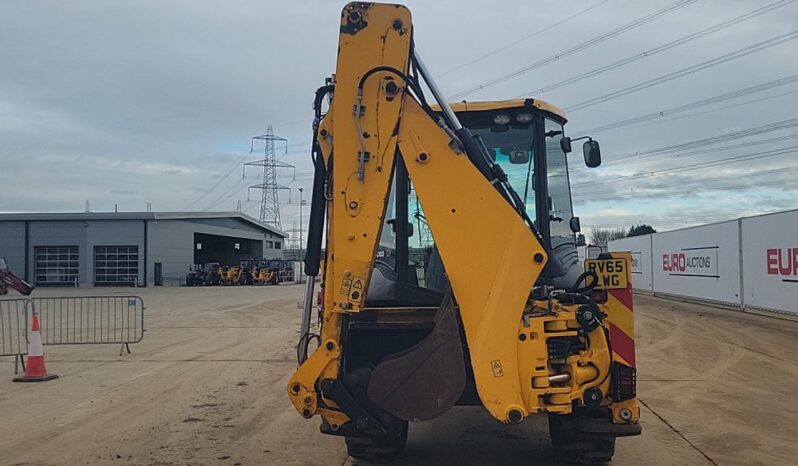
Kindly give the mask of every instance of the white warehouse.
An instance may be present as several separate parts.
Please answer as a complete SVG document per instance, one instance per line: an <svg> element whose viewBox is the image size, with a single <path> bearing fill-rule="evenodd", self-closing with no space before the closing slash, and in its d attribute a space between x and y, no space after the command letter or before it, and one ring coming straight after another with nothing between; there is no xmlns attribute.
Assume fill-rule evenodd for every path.
<svg viewBox="0 0 798 466"><path fill-rule="evenodd" d="M84 213L26 213L0 214L0 257L5 257L10 268L27 281L37 286L48 285L136 285L141 286L180 283L191 265L212 262L231 265L247 258L259 259L282 258L286 233L270 227L241 212L153 212L101 213L88 212Z"/></svg>

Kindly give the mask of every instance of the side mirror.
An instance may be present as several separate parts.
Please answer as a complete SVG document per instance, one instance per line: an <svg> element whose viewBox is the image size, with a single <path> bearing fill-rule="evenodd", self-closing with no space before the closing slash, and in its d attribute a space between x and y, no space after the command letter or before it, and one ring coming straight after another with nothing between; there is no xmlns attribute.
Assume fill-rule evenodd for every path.
<svg viewBox="0 0 798 466"><path fill-rule="evenodd" d="M586 258L589 259L595 259L599 257L602 253L602 247L598 246L590 245L592 246L587 246L586 251Z"/></svg>
<svg viewBox="0 0 798 466"><path fill-rule="evenodd" d="M509 162L512 164L525 164L529 162L529 152L525 150L511 150L509 154Z"/></svg>
<svg viewBox="0 0 798 466"><path fill-rule="evenodd" d="M560 139L560 146L562 151L566 154L572 152L571 138L569 137L564 137Z"/></svg>
<svg viewBox="0 0 798 466"><path fill-rule="evenodd" d="M601 162L601 155L599 143L597 141L590 139L583 144L583 153L584 159L586 166L590 168L594 168L600 166Z"/></svg>
<svg viewBox="0 0 798 466"><path fill-rule="evenodd" d="M388 219L385 223L386 223L391 226L391 230L395 235L397 228L396 220L397 219L393 218L392 219ZM407 227L407 236L411 238L414 234L414 225L412 222L408 222Z"/></svg>
<svg viewBox="0 0 798 466"><path fill-rule="evenodd" d="M579 233L581 230L581 225L580 218L578 217L572 217L569 222L569 224L570 228L573 233Z"/></svg>

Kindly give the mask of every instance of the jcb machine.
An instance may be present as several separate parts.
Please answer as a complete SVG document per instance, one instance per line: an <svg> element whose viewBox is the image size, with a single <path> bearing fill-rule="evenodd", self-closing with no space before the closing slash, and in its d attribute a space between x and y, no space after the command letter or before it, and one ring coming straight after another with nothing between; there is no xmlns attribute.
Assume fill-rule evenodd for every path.
<svg viewBox="0 0 798 466"><path fill-rule="evenodd" d="M269 266L270 261L266 259L261 259L252 271L252 275L253 283L257 285L277 284L279 271L274 269Z"/></svg>
<svg viewBox="0 0 798 466"><path fill-rule="evenodd" d="M375 459L390 457L405 448L409 421L425 421L441 415L455 405L481 405L501 423L520 424L528 416L547 413L554 450L562 459L598 463L612 458L616 437L641 434L635 388L635 366L628 256L613 253L588 262L586 272L578 262L574 235L579 229L579 218L573 217L566 159L572 141L564 133L565 114L552 105L533 99L448 105L414 46L411 13L401 5L350 3L342 11L336 73L316 92L313 155L315 171L305 271L314 278L324 263L318 335L311 333L314 280L308 279L298 353L300 366L287 385L290 400L304 418L321 415L321 432L345 437L350 456ZM583 147L585 161L591 168L601 163L598 143L586 137ZM308 358L308 346L313 339L319 344ZM422 80L430 91L433 102L423 93Z"/></svg>

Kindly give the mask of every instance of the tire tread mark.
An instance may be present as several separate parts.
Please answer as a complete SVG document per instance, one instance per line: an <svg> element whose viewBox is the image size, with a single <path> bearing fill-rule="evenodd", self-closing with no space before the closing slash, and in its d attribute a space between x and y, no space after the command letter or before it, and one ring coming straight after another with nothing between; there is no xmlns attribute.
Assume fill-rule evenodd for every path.
<svg viewBox="0 0 798 466"><path fill-rule="evenodd" d="M714 466L718 466L718 463L714 461L711 457L699 448L692 442L688 439L677 429L662 416L659 414L640 398L638 396L638 401L643 405L660 420L669 428L680 437L689 445L704 457L708 461Z"/></svg>

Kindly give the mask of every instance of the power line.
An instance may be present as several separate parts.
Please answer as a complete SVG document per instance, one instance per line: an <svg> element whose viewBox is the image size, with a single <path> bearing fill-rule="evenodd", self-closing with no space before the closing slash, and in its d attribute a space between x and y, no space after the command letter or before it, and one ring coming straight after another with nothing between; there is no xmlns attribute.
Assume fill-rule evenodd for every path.
<svg viewBox="0 0 798 466"><path fill-rule="evenodd" d="M710 184L727 181L735 179L756 177L793 172L798 170L798 167L782 167L769 170L750 172L740 174L709 178L703 178L686 185L680 185L679 190L662 191L663 187L645 187L638 189L634 188L628 189L635 197L646 196L655 196L693 192L705 192L703 191L697 191L693 188L700 188ZM614 200L618 195L608 196L602 196L602 194L607 194L605 190L578 193L574 192L572 196L581 198L588 197L592 200ZM726 187L713 187L709 186L705 191L719 190L721 188L726 189ZM784 184L789 183L798 182L798 180L785 180ZM746 185L740 185L735 187L752 187L748 184ZM627 195L622 198L628 198Z"/></svg>
<svg viewBox="0 0 798 466"><path fill-rule="evenodd" d="M593 5L546 27L512 42L462 64L450 69L435 78L441 78L475 63L510 48L520 43L542 34L575 18L596 8L608 2L610 0L601 0Z"/></svg>
<svg viewBox="0 0 798 466"><path fill-rule="evenodd" d="M798 138L798 135L794 134L761 140L758 140L710 149L702 149L689 152L672 152L640 153L640 155L635 157L635 163L639 163L640 159L648 159L668 155L678 158L682 158L697 155L718 152L723 152L736 149L769 144ZM629 158L616 160L612 160L602 164L602 166L609 165L614 165L622 163L628 163ZM572 173L589 170L589 168L578 168L571 171ZM714 144L714 142L697 146L695 147L704 147ZM740 137L746 137L762 133L744 135ZM777 128L772 131L784 129L785 128ZM761 131L763 133L770 131Z"/></svg>
<svg viewBox="0 0 798 466"><path fill-rule="evenodd" d="M622 154L617 157L624 157L628 158L651 154L659 154L677 152L684 150L696 148L760 134L786 129L798 126L798 117L736 131L701 139L662 147L641 152L637 152Z"/></svg>
<svg viewBox="0 0 798 466"><path fill-rule="evenodd" d="M691 110L756 93L798 82L798 73L771 81L744 88L709 98L703 99L667 109L640 115L608 124L584 130L572 130L573 133L586 134L597 134L623 128ZM703 112L686 115L681 118L685 118L737 107L748 104L763 101L788 95L795 94L798 90L796 90L744 102ZM289 148L300 146L309 148L310 141L301 141L303 142L288 144ZM662 120L662 122L677 120L678 118ZM292 152L286 155L298 154L301 152Z"/></svg>
<svg viewBox="0 0 798 466"><path fill-rule="evenodd" d="M246 188L246 185L249 181L249 179L243 177L236 182L221 194L213 201L206 206L202 211L207 211L213 208L234 196L239 193L242 189Z"/></svg>
<svg viewBox="0 0 798 466"><path fill-rule="evenodd" d="M238 179L236 181L220 194L216 198L210 202L204 207L203 211L209 210L219 204L222 200L226 200L225 196L229 193L235 189L239 188L244 184L246 180L242 179Z"/></svg>
<svg viewBox="0 0 798 466"><path fill-rule="evenodd" d="M645 122L629 126L626 130L631 130L662 123L667 123L680 120L709 114L753 104L757 104L778 98L798 93L798 90L795 90L787 92L781 93L757 99L753 99L734 104L703 111L690 113L688 114L660 120ZM608 130L608 132L618 131L618 129L613 130Z"/></svg>
<svg viewBox="0 0 798 466"><path fill-rule="evenodd" d="M247 154L243 154L234 164L229 171L224 174L219 180L208 189L199 196L197 197L183 208L180 210L184 211L202 199L209 194L214 190L237 168L238 168L243 161L247 156Z"/></svg>
<svg viewBox="0 0 798 466"><path fill-rule="evenodd" d="M710 215L702 214L698 214L691 216L679 216L679 221L673 221L672 217L668 218L648 216L650 220L646 220L647 223L663 225L704 225L708 223L713 223L736 220L743 217L747 217L757 215L765 215L773 213L781 212L785 209L782 206L764 211L760 208L756 210L739 212L732 212ZM581 225L593 228L598 227L621 227L625 229L631 224L638 223L638 220L633 220L620 223L612 223L606 222L590 224L584 223ZM631 218L631 215L626 218Z"/></svg>
<svg viewBox="0 0 798 466"><path fill-rule="evenodd" d="M798 126L798 118L793 118L746 129L705 138L643 151L630 152L617 155L606 164L627 162L631 159L649 158L645 156L671 154L675 152L679 152L690 149L694 149L742 138L790 128ZM574 169L573 173L580 170Z"/></svg>
<svg viewBox="0 0 798 466"><path fill-rule="evenodd" d="M748 176L755 176L775 174L784 171L790 171L795 169L788 167L786 168L778 168L771 170L767 170L763 171L759 170L753 173L749 172L741 173L743 174L721 176L713 178L695 178L695 183L707 184L708 183L714 183L720 181L727 181L731 179L742 178ZM599 191L581 192L578 195L583 196L606 193L604 189ZM662 189L655 187L643 187L642 189ZM572 187L574 188L578 188L579 182ZM633 190L636 188L630 188Z"/></svg>
<svg viewBox="0 0 798 466"><path fill-rule="evenodd" d="M489 80L477 85L454 94L451 98L457 99L485 89L494 85L522 75L536 69L558 61L563 58L577 53L646 24L659 18L698 1L699 0L680 0L655 12L627 23L617 28L533 63L493 79Z"/></svg>
<svg viewBox="0 0 798 466"><path fill-rule="evenodd" d="M645 197L678 197L693 196L697 194L704 194L716 192L720 192L759 187L748 184L739 184L739 185L716 187L710 187L706 189L690 189L667 192L657 192L648 194L636 192L632 193L634 196L626 196L622 195L602 197L588 197L573 201L578 203L618 201L629 200L634 199L639 200ZM789 180L781 184L764 186L765 188L774 189L779 188L793 190L798 189L798 180Z"/></svg>
<svg viewBox="0 0 798 466"><path fill-rule="evenodd" d="M778 208L773 210L763 212L761 209L752 211L710 215L682 216L680 218L683 222L678 222L664 223L667 225L673 225L678 224L683 225L687 225L703 223L705 224L707 220L734 220L738 218L754 215L762 215L779 212L783 210L783 208ZM607 222L590 224L586 223L582 226L593 227L621 227L625 228L631 223L636 222L634 221L626 221L619 223L609 223ZM656 222L648 221L652 223Z"/></svg>
<svg viewBox="0 0 798 466"><path fill-rule="evenodd" d="M798 29L791 32L786 33L730 53L705 61L659 77L585 101L565 108L564 111L571 112L583 109L664 83L685 76L722 64L780 44L795 39L798 35Z"/></svg>
<svg viewBox="0 0 798 466"><path fill-rule="evenodd" d="M665 116L685 112L693 109L702 107L743 96L798 82L798 74L794 74L789 76L752 86L736 90L731 92L700 100L667 109L649 113L608 124L596 127L583 131L579 131L580 134L595 134L613 129L625 127L638 123L653 120Z"/></svg>
<svg viewBox="0 0 798 466"><path fill-rule="evenodd" d="M521 95L522 98L531 95L535 95L553 90L621 67L671 49L688 43L692 41L723 30L776 9L795 2L797 0L779 0L779 1L717 24L713 26L685 36L654 48L628 57L615 62L572 77Z"/></svg>
<svg viewBox="0 0 798 466"><path fill-rule="evenodd" d="M621 181L659 176L665 174L696 170L696 169L705 168L726 164L725 165L776 156L794 153L798 147L798 145L784 148L741 155L688 165L652 171L631 175L622 175L614 177L604 178L597 180L580 183L572 186L572 188L605 184L607 183Z"/></svg>

